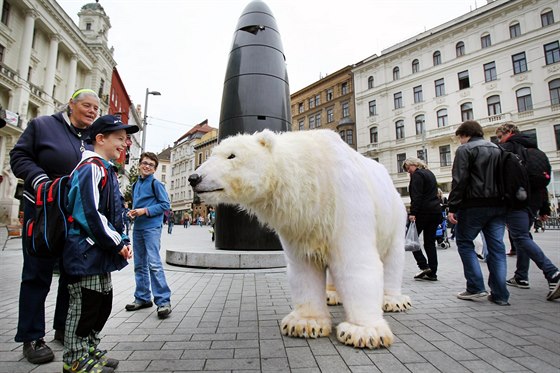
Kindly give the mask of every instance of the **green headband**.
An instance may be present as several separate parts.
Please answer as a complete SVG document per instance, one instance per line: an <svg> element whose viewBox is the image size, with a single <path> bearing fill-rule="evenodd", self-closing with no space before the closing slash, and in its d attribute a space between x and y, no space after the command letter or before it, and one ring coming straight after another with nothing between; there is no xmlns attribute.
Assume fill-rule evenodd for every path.
<svg viewBox="0 0 560 373"><path fill-rule="evenodd" d="M73 100L77 98L80 94L85 92L92 93L95 95L96 95L95 91L94 91L91 89L79 89L72 95L71 99Z"/></svg>

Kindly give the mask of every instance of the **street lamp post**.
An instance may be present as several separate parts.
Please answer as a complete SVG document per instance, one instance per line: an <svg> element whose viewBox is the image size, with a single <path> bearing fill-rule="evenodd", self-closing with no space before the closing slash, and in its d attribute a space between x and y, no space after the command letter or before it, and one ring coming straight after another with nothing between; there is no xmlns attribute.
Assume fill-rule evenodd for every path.
<svg viewBox="0 0 560 373"><path fill-rule="evenodd" d="M157 96L161 95L161 93L157 91L151 91L147 88L146 87L145 104L144 109L143 126L142 139L141 150L142 154L145 150L146 133L148 124L147 121L148 98L149 95L153 95Z"/></svg>

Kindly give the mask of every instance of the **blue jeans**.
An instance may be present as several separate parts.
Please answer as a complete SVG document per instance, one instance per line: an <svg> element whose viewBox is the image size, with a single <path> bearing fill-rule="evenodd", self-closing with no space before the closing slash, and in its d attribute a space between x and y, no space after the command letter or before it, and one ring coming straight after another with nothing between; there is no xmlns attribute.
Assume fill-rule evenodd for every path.
<svg viewBox="0 0 560 373"><path fill-rule="evenodd" d="M477 293L485 291L484 278L474 248L473 241L481 230L483 232L488 251L487 262L489 273L488 283L494 300L499 301L508 301L509 295L506 285L507 265L504 240L506 210L502 207L475 207L459 210L457 214L458 218L458 223L456 227L456 242L463 266L466 283L466 290L471 293Z"/></svg>
<svg viewBox="0 0 560 373"><path fill-rule="evenodd" d="M159 227L139 229L134 228L133 233L134 266L135 274L136 288L134 296L137 302L147 302L151 301L153 292L154 301L157 306L161 306L170 304L171 291L167 284L161 260L160 253L161 226Z"/></svg>
<svg viewBox="0 0 560 373"><path fill-rule="evenodd" d="M558 269L542 251L540 247L534 242L530 233L530 229L532 224L533 216L529 209L519 209L517 210L509 210L506 217L506 222L511 238L515 244L517 252L517 267L514 275L516 279L528 281L528 272L531 259L532 259L543 272L547 280L551 280Z"/></svg>
<svg viewBox="0 0 560 373"><path fill-rule="evenodd" d="M59 264L60 275L58 283L58 291L53 323L53 328L64 332L69 303L69 293L67 288L68 280L60 258L39 258L28 255L25 245L25 239L22 239L23 250L23 260L22 279L20 287L19 302L19 309L17 331L15 338L15 342L29 342L34 341L45 336L45 301L51 286L54 268L58 262ZM30 220L34 212L34 205L25 200L24 205L24 221Z"/></svg>

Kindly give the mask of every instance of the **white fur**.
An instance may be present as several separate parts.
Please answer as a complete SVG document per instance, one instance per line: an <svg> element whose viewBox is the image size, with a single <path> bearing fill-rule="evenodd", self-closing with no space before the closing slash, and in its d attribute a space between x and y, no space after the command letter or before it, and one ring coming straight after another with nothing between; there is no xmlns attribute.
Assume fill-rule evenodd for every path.
<svg viewBox="0 0 560 373"><path fill-rule="evenodd" d="M410 307L410 298L401 294L402 273L404 264L405 208L385 168L378 163L359 154L342 141L338 134L329 130L300 131L278 134L265 130L253 135L239 135L225 139L213 151L213 155L195 171L202 180L193 189L207 202L239 205L278 233L287 258L289 282L295 309L282 321L282 334L303 337L314 337L329 335L331 328L330 316L325 301L326 268L328 267L336 288L329 286L330 303L343 302L347 320L338 326L337 337L341 342L358 347L376 348L391 345L394 336L382 316L382 311L402 311Z"/></svg>

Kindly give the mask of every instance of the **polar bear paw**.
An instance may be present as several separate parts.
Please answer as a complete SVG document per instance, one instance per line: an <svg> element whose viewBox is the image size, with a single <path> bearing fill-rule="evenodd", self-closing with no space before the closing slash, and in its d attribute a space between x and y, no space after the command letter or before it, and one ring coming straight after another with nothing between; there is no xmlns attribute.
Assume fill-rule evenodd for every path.
<svg viewBox="0 0 560 373"><path fill-rule="evenodd" d="M326 336L329 336L331 331L331 322L330 318L319 318L302 317L295 311L294 311L283 318L281 325L281 334L293 337L310 338L314 338Z"/></svg>
<svg viewBox="0 0 560 373"><path fill-rule="evenodd" d="M327 290L326 293L327 301L327 305L332 306L338 305L343 303L342 302L341 299L340 299L336 290Z"/></svg>
<svg viewBox="0 0 560 373"><path fill-rule="evenodd" d="M394 340L394 336L387 323L385 320L380 320L373 325L368 327L360 326L347 322L340 323L337 327L337 337L339 341L347 345L351 345L357 348L366 348L373 349L390 346Z"/></svg>
<svg viewBox="0 0 560 373"><path fill-rule="evenodd" d="M405 295L385 295L383 305L383 311L388 312L403 312L413 307L412 306L411 301L409 297Z"/></svg>

